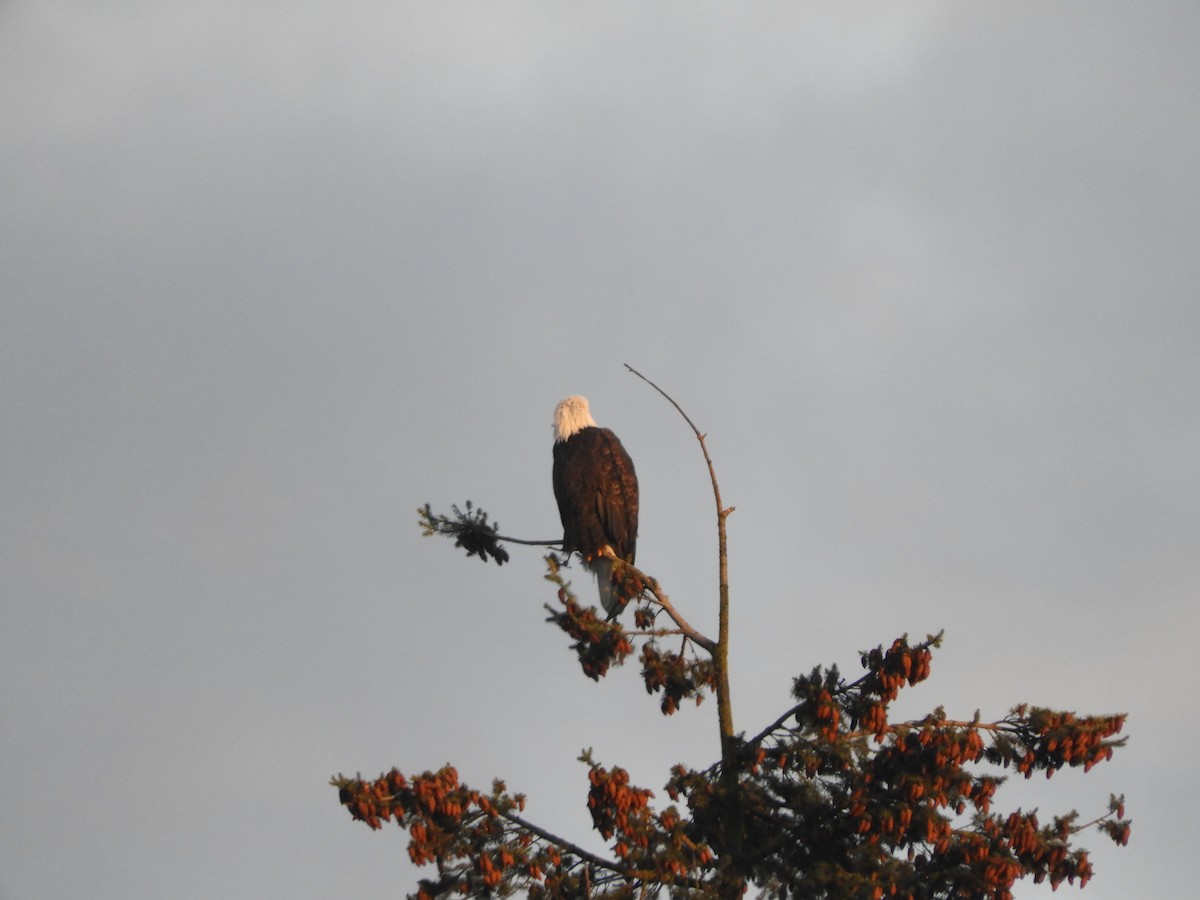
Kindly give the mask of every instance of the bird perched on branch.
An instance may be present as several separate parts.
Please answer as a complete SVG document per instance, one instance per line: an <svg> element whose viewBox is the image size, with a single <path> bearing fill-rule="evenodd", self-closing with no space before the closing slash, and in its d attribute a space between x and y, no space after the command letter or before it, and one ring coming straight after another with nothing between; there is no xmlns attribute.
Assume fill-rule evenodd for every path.
<svg viewBox="0 0 1200 900"><path fill-rule="evenodd" d="M596 575L601 603L611 619L623 608L623 599L612 578L613 558L634 564L638 524L639 489L633 462L620 441L611 430L597 426L590 413L587 398L580 396L568 396L557 405L554 416L553 485L563 527L563 549L565 553L579 552L587 569Z"/></svg>

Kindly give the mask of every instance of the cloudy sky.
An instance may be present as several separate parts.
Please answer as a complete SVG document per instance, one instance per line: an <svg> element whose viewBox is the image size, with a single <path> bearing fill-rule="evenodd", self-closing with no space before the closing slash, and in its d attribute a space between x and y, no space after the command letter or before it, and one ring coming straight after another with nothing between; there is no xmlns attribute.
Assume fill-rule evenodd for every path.
<svg viewBox="0 0 1200 900"><path fill-rule="evenodd" d="M582 747L658 789L676 760L703 765L717 754L713 704L663 720L630 667L597 686L584 678L541 608L552 596L537 549L516 549L511 566L485 566L419 534L415 508L475 500L513 534L548 539L559 529L549 481L552 407L563 395L582 392L635 456L644 494L639 559L702 630L715 624L715 528L704 465L686 424L623 363L658 381L708 433L730 518L736 726L756 731L785 707L791 676L825 662L853 671L860 649L945 628L946 645L902 712L1000 715L1021 700L1096 713L1129 711L1130 745L1105 768L1006 788L1006 804L1102 814L1110 792L1125 792L1135 831L1126 850L1091 835L1097 876L1083 897L1185 896L1195 828L1182 800L1199 796L1196 639L1200 638L1200 166L1200 8L1191 2L825 3L165 3L6 0L0 21L0 899L398 897L416 884L402 833L351 823L327 782L336 772L431 769L449 761L480 787L503 775L543 824L589 841Z"/></svg>

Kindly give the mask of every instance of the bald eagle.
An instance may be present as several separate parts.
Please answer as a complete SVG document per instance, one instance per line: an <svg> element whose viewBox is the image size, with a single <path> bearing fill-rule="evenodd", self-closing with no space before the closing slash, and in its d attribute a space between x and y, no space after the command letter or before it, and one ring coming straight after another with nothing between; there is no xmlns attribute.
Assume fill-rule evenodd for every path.
<svg viewBox="0 0 1200 900"><path fill-rule="evenodd" d="M611 430L597 426L590 413L587 398L580 396L568 396L557 405L554 416L553 485L563 527L563 549L566 554L579 551L587 569L596 575L602 605L612 619L622 610L621 598L613 583L611 555L632 564L635 558L638 523L638 482L632 461L619 439Z"/></svg>

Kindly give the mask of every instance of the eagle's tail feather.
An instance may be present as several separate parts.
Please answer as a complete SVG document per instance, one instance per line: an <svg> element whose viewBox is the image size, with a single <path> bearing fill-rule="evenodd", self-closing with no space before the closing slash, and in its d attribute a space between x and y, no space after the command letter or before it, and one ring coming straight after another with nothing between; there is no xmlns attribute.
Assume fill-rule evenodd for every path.
<svg viewBox="0 0 1200 900"><path fill-rule="evenodd" d="M596 577L600 600L601 604L610 618L614 618L622 610L620 593L613 581L612 575L613 567L612 560L606 556L599 556L591 561L590 566Z"/></svg>

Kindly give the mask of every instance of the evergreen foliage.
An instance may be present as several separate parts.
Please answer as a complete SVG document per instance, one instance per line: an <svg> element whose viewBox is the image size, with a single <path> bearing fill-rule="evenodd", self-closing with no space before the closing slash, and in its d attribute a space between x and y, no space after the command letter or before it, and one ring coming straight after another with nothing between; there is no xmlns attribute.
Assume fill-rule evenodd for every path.
<svg viewBox="0 0 1200 900"><path fill-rule="evenodd" d="M1095 828L1122 846L1131 833L1122 797L1111 797L1107 812L1084 824L1074 811L1044 820L1034 811L996 809L995 792L1008 776L1051 775L1068 766L1088 771L1123 744L1124 715L1086 716L1021 704L997 721L950 719L940 708L917 720L892 721L890 708L901 690L927 679L940 634L912 644L905 635L861 654L862 674L850 681L835 668L818 667L793 679L794 705L752 737L731 732L727 674L727 627L715 642L690 626L654 578L617 560L613 576L633 614L629 628L580 603L562 574L563 559L550 553L546 578L557 587L557 605L548 605L548 620L567 634L584 674L597 681L632 656L639 642L643 681L668 716L687 700L698 704L710 693L717 695L721 758L703 771L676 765L665 785L665 804L618 766L604 766L587 752L581 758L588 768L587 807L610 852L602 857L525 819L525 796L496 781L487 792L462 784L452 766L411 776L394 769L373 780L338 775L332 782L352 817L377 830L390 821L409 832L408 854L416 865L433 865L437 875L420 881L412 898L497 897L522 892L533 898L735 898L752 891L763 897L826 900L953 898L1007 900L1018 879L1086 885L1093 874L1087 851L1074 843L1081 831ZM443 534L480 559L508 560L502 542L536 543L506 538L469 502L450 516L435 515L427 504L419 511L426 534ZM714 476L720 537L723 608L728 602L724 540L725 516Z"/></svg>

